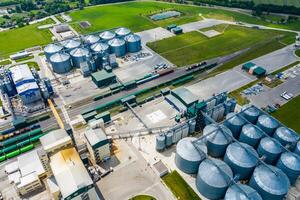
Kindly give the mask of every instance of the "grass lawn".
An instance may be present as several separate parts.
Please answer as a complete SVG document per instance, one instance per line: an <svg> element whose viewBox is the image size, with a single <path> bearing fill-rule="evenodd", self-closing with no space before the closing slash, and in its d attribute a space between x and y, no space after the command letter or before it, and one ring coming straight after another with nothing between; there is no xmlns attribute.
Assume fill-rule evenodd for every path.
<svg viewBox="0 0 300 200"><path fill-rule="evenodd" d="M0 65L7 65L13 63L8 59L6 60L4 60L0 62Z"/></svg>
<svg viewBox="0 0 300 200"><path fill-rule="evenodd" d="M285 104L283 106L273 113L272 114L272 115L288 127L293 129L300 134L300 125L299 121L300 117L300 111L299 113L300 107L300 95L299 95Z"/></svg>
<svg viewBox="0 0 300 200"><path fill-rule="evenodd" d="M35 57L33 55L29 55L29 56L15 60L16 62L20 62L32 59L33 58Z"/></svg>
<svg viewBox="0 0 300 200"><path fill-rule="evenodd" d="M186 200L201 200L201 199L194 191L185 181L180 175L177 171L174 171L169 174L165 176L162 178L164 182L169 188L175 196L177 199Z"/></svg>
<svg viewBox="0 0 300 200"><path fill-rule="evenodd" d="M299 58L300 56L300 49L299 49L295 51L295 53Z"/></svg>
<svg viewBox="0 0 300 200"><path fill-rule="evenodd" d="M46 20L43 22L32 25L30 25L20 28L18 28L1 32L0 33L0 58L8 57L11 54L25 49L31 47L38 45L42 45L47 44L51 42L51 35L50 31L46 30L38 30L37 27L43 24L46 24L50 21Z"/></svg>
<svg viewBox="0 0 300 200"><path fill-rule="evenodd" d="M30 67L28 68L35 68L38 72L40 69L40 68L38 64L36 62L31 61L29 62L23 63L26 64Z"/></svg>
<svg viewBox="0 0 300 200"><path fill-rule="evenodd" d="M210 59L215 57L227 55L236 51L251 47L253 48L260 43L269 41L273 40L279 36L290 33L285 33L276 31L268 30L260 30L249 28L242 27L238 26L229 26L221 35L211 38L206 37L200 33L195 31L154 42L148 44L149 47L170 61L178 66L182 66L199 62L205 60ZM218 30L225 25L220 25L214 28ZM277 47L282 47L285 45L280 45Z"/></svg>
<svg viewBox="0 0 300 200"><path fill-rule="evenodd" d="M138 195L134 197L128 200L157 200L155 198L148 195Z"/></svg>

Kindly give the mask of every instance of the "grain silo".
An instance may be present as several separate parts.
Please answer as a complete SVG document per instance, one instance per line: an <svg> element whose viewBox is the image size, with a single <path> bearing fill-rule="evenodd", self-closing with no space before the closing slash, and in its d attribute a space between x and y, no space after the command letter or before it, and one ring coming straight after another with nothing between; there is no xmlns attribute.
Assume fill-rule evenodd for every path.
<svg viewBox="0 0 300 200"><path fill-rule="evenodd" d="M116 35L120 37L124 37L130 34L132 32L127 28L122 27L115 30Z"/></svg>
<svg viewBox="0 0 300 200"><path fill-rule="evenodd" d="M228 188L225 195L224 200L263 200L259 193L257 191L250 187L250 186L238 183L236 184L234 184Z"/></svg>
<svg viewBox="0 0 300 200"><path fill-rule="evenodd" d="M99 36L93 35L88 35L84 37L84 42L89 45L95 44L95 43L99 42L100 38Z"/></svg>
<svg viewBox="0 0 300 200"><path fill-rule="evenodd" d="M125 55L126 53L126 48L125 41L122 39L117 38L113 39L109 41L108 40L108 44L110 47L110 52L115 54L117 58L118 57L121 57Z"/></svg>
<svg viewBox="0 0 300 200"><path fill-rule="evenodd" d="M291 184L294 184L299 176L300 174L300 159L299 155L296 154L291 152L284 152L286 153L282 153L276 165L279 169L280 169L287 175L289 179Z"/></svg>
<svg viewBox="0 0 300 200"><path fill-rule="evenodd" d="M71 40L66 40L61 42L62 46L63 45L67 52L71 52L73 49L78 48L79 48L81 44L80 42L76 40L70 39Z"/></svg>
<svg viewBox="0 0 300 200"><path fill-rule="evenodd" d="M227 147L226 152L224 158L224 162L226 162L231 168L235 176L238 175L240 180L244 180L248 178L252 175L252 173L258 162L258 155L252 146L249 145L244 143L239 143L235 142L233 143L232 143Z"/></svg>
<svg viewBox="0 0 300 200"><path fill-rule="evenodd" d="M205 127L203 131L203 135L206 135L212 132L215 132L206 137L207 142L208 154L214 157L223 157L223 156L225 153L227 146L231 143L232 139L232 134L230 130L226 127L222 125L210 124Z"/></svg>
<svg viewBox="0 0 300 200"><path fill-rule="evenodd" d="M50 57L55 54L61 52L61 51L63 48L62 46L55 44L51 44L47 45L44 49L44 52L46 57L48 61L50 61Z"/></svg>
<svg viewBox="0 0 300 200"><path fill-rule="evenodd" d="M102 65L103 58L104 56L109 54L109 45L105 43L101 42L102 43L96 43L92 45L91 46L90 48L94 57L95 57L96 66L98 66L98 67Z"/></svg>
<svg viewBox="0 0 300 200"><path fill-rule="evenodd" d="M157 151L161 151L165 149L166 147L166 138L164 134L159 134L161 135L157 135L156 138L156 149Z"/></svg>
<svg viewBox="0 0 300 200"><path fill-rule="evenodd" d="M202 151L198 151L192 142L196 140L196 138L191 137L187 137L182 139L178 142L176 146L175 163L178 168L182 171L189 174L193 174L197 173L199 166L200 162L207 156L205 154L207 153L205 144L203 143L198 145L199 149Z"/></svg>
<svg viewBox="0 0 300 200"><path fill-rule="evenodd" d="M110 31L103 31L105 32L101 32L99 35L102 40L107 41L111 40L116 37L115 33L114 33Z"/></svg>
<svg viewBox="0 0 300 200"><path fill-rule="evenodd" d="M167 131L166 138L166 146L168 147L172 145L173 143L173 131L169 131L168 133Z"/></svg>
<svg viewBox="0 0 300 200"><path fill-rule="evenodd" d="M73 66L77 68L80 68L80 64L88 60L87 59L87 58L89 54L89 51L87 49L83 48L75 48L77 49L73 49L70 53L72 60Z"/></svg>
<svg viewBox="0 0 300 200"><path fill-rule="evenodd" d="M272 136L279 125L279 123L273 118L267 115L263 114L258 117L257 123L256 125L260 128L266 133L270 136Z"/></svg>
<svg viewBox="0 0 300 200"><path fill-rule="evenodd" d="M290 145L292 149L294 147L299 139L299 136L292 130L286 127L278 127L275 132L273 137L279 141L283 146Z"/></svg>
<svg viewBox="0 0 300 200"><path fill-rule="evenodd" d="M295 147L294 152L299 155L300 155L300 141L298 141Z"/></svg>
<svg viewBox="0 0 300 200"><path fill-rule="evenodd" d="M229 166L224 162L220 160L214 159L206 159L201 162L201 163L199 167L197 176L196 181L196 186L199 192L205 197L209 199L222 199L224 196L228 187L230 184L233 177L233 174Z"/></svg>
<svg viewBox="0 0 300 200"><path fill-rule="evenodd" d="M250 124L245 124L242 128L239 139L239 141L245 143L254 147L255 149L259 143L260 140L264 135L262 131L254 125Z"/></svg>
<svg viewBox="0 0 300 200"><path fill-rule="evenodd" d="M140 36L139 36L135 34L131 34L125 37L126 45L128 52L133 53L140 51L142 47L141 44L141 40Z"/></svg>
<svg viewBox="0 0 300 200"><path fill-rule="evenodd" d="M245 123L246 125L246 121L241 117L237 114L233 113L230 113L226 115L226 120L224 121L224 125L231 130L232 134L235 138L238 138L240 134L242 128Z"/></svg>
<svg viewBox="0 0 300 200"><path fill-rule="evenodd" d="M232 104L231 101L228 101L224 102L224 107L225 109L224 114L226 115L231 112L231 108Z"/></svg>
<svg viewBox="0 0 300 200"><path fill-rule="evenodd" d="M265 158L265 160L264 161L269 164L274 164L277 160L282 152L282 148L279 143L279 142L274 139L267 137L263 138L262 138L257 149L257 154L258 152L259 156L264 156Z"/></svg>
<svg viewBox="0 0 300 200"><path fill-rule="evenodd" d="M254 106L247 106L243 107L241 112L240 113L242 116L250 122L254 124L256 124L258 118L260 114L260 110Z"/></svg>
<svg viewBox="0 0 300 200"><path fill-rule="evenodd" d="M52 66L54 72L59 73L59 74L69 72L72 68L71 62L70 55L65 53L56 53L50 57L50 62Z"/></svg>
<svg viewBox="0 0 300 200"><path fill-rule="evenodd" d="M287 176L281 170L276 167L269 165L265 165L261 164L256 167L250 180L250 181L249 185L259 193L263 199L270 200L281 200L284 198L288 191L290 186L290 182Z"/></svg>

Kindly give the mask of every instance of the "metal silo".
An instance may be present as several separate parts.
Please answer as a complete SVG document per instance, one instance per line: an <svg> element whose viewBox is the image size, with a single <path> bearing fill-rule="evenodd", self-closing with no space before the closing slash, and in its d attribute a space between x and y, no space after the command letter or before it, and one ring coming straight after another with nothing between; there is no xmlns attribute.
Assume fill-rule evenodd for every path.
<svg viewBox="0 0 300 200"><path fill-rule="evenodd" d="M241 115L250 122L254 124L256 124L258 118L260 114L260 110L254 106L246 106L242 108L242 112L240 112Z"/></svg>
<svg viewBox="0 0 300 200"><path fill-rule="evenodd" d="M161 151L165 149L166 147L166 138L164 134L159 134L161 135L157 135L156 138L156 149L157 151Z"/></svg>
<svg viewBox="0 0 300 200"><path fill-rule="evenodd" d="M169 131L166 135L166 146L168 147L172 145L173 143L173 131Z"/></svg>
<svg viewBox="0 0 300 200"><path fill-rule="evenodd" d="M226 152L224 158L224 162L226 162L231 168L234 174L235 175L239 175L239 179L242 180L249 178L251 175L258 162L258 155L251 145L250 147L250 145L243 143L238 143L236 142L231 144L227 147Z"/></svg>
<svg viewBox="0 0 300 200"><path fill-rule="evenodd" d="M205 152L206 154L206 147L204 143L198 145L199 149L202 151L198 151L195 147L192 142L196 140L196 138L191 137L187 137L182 139L181 139L176 146L175 163L178 168L182 171L189 174L193 174L197 173L199 166L200 162L206 157Z"/></svg>
<svg viewBox="0 0 300 200"><path fill-rule="evenodd" d="M209 124L211 125L206 126L203 131L203 135L206 135L213 131L214 133L209 135L206 139L207 141L208 154L214 157L223 157L223 156L225 153L227 146L231 143L232 139L231 135L232 135L231 131L227 128L225 126L221 125Z"/></svg>
<svg viewBox="0 0 300 200"><path fill-rule="evenodd" d="M116 32L116 35L120 37L124 37L130 34L132 32L127 28L122 27L117 29L116 28L115 34Z"/></svg>
<svg viewBox="0 0 300 200"><path fill-rule="evenodd" d="M67 51L67 52L71 52L73 49L78 48L80 47L81 43L78 41L71 39L70 40L66 40L61 42L61 43Z"/></svg>
<svg viewBox="0 0 300 200"><path fill-rule="evenodd" d="M50 57L55 54L60 52L63 48L62 46L54 44L50 44L48 45L44 48L44 52L46 57L48 61L50 61Z"/></svg>
<svg viewBox="0 0 300 200"><path fill-rule="evenodd" d="M250 186L238 183L236 184L234 184L228 188L225 195L224 200L263 200L259 193L257 191L250 187Z"/></svg>
<svg viewBox="0 0 300 200"><path fill-rule="evenodd" d="M296 154L291 152L284 152L286 153L282 153L276 165L279 169L280 169L287 175L289 179L291 184L294 184L299 176L300 174L300 159L299 155Z"/></svg>
<svg viewBox="0 0 300 200"><path fill-rule="evenodd" d="M230 113L226 115L226 120L224 121L224 125L231 130L232 133L235 138L238 138L240 134L242 128L245 123L246 125L246 121L237 114L233 113Z"/></svg>
<svg viewBox="0 0 300 200"><path fill-rule="evenodd" d="M199 167L197 176L196 181L196 186L199 192L205 197L209 199L222 199L224 196L233 176L233 174L229 166L224 162L220 160L214 159L206 159L201 162L201 163Z"/></svg>
<svg viewBox="0 0 300 200"><path fill-rule="evenodd" d="M300 141L298 141L295 147L294 152L299 155L300 155Z"/></svg>
<svg viewBox="0 0 300 200"><path fill-rule="evenodd" d="M242 128L239 139L239 141L245 143L254 147L255 149L259 143L260 140L264 135L262 131L254 125L250 124L245 124Z"/></svg>
<svg viewBox="0 0 300 200"><path fill-rule="evenodd" d="M279 142L274 139L268 137L262 138L257 149L257 154L258 152L259 156L264 156L265 158L265 160L264 161L269 164L274 164L277 160L282 152L282 147L277 143Z"/></svg>
<svg viewBox="0 0 300 200"><path fill-rule="evenodd" d="M140 51L142 47L141 44L141 40L140 36L139 36L135 34L131 34L127 36L126 35L125 39L128 52L133 53Z"/></svg>
<svg viewBox="0 0 300 200"><path fill-rule="evenodd" d="M226 115L231 112L231 108L232 104L231 101L227 101L223 103L225 104L224 105L225 111L224 110L225 115Z"/></svg>
<svg viewBox="0 0 300 200"><path fill-rule="evenodd" d="M70 53L70 54L72 58L72 62L74 67L79 68L80 68L80 63L87 61L87 58L89 54L89 51L87 49L83 48L75 48L77 49L73 49Z"/></svg>
<svg viewBox="0 0 300 200"><path fill-rule="evenodd" d="M104 54L109 54L109 45L105 43L96 43L92 45L91 44L91 49L93 53L98 55L99 53L102 56L106 55Z"/></svg>
<svg viewBox="0 0 300 200"><path fill-rule="evenodd" d="M257 122L258 123L256 125L260 128L266 133L270 136L272 136L279 125L279 123L273 118L269 116L264 114L264 115L259 116Z"/></svg>
<svg viewBox="0 0 300 200"><path fill-rule="evenodd" d="M292 149L296 144L299 139L299 136L292 130L286 127L278 127L275 132L273 137L279 141L283 146L290 145Z"/></svg>
<svg viewBox="0 0 300 200"><path fill-rule="evenodd" d="M89 45L95 44L95 43L99 42L100 38L99 36L93 35L88 35L84 37L84 42Z"/></svg>
<svg viewBox="0 0 300 200"><path fill-rule="evenodd" d="M285 173L284 174L281 170L276 167L269 165L258 165L255 169L251 178L250 181L249 185L259 193L263 199L270 200L282 200L288 192L290 184L289 180Z"/></svg>
<svg viewBox="0 0 300 200"><path fill-rule="evenodd" d="M116 35L114 35L116 34L110 31L105 31L99 34L99 35L102 40L107 41L111 40L111 39L115 38Z"/></svg>
<svg viewBox="0 0 300 200"><path fill-rule="evenodd" d="M109 41L108 40L108 44L110 47L110 52L115 54L117 58L118 57L121 57L125 55L126 53L126 48L125 41L122 39L117 38L113 39Z"/></svg>
<svg viewBox="0 0 300 200"><path fill-rule="evenodd" d="M59 73L59 74L69 72L72 68L71 62L70 55L65 53L56 53L50 57L50 62L52 66L54 72Z"/></svg>

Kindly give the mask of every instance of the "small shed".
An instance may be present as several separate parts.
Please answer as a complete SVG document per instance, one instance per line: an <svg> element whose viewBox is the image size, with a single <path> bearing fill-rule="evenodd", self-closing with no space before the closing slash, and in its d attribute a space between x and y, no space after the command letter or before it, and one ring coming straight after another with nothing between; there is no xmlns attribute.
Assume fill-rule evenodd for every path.
<svg viewBox="0 0 300 200"><path fill-rule="evenodd" d="M116 82L116 77L114 73L110 72L106 72L105 70L100 70L102 71L98 71L94 73L91 74L93 82L98 86L96 87L102 87L110 85Z"/></svg>

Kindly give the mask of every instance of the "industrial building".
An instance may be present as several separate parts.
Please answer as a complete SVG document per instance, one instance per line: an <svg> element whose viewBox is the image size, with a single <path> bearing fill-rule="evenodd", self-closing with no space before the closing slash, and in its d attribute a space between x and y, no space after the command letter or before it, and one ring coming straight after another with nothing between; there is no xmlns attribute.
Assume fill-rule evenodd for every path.
<svg viewBox="0 0 300 200"><path fill-rule="evenodd" d="M178 88L177 88L171 91L171 94L166 96L166 100L172 105L179 111L186 111L188 107L189 107L197 102L198 102L198 98L191 92L187 89L182 87Z"/></svg>
<svg viewBox="0 0 300 200"><path fill-rule="evenodd" d="M93 129L91 128L87 128L84 135L87 142L87 147L90 154L90 157L93 163L99 163L104 160L108 159L110 156L110 145L106 135L103 131L102 128L97 128Z"/></svg>
<svg viewBox="0 0 300 200"><path fill-rule="evenodd" d="M96 200L100 199L97 194L93 185L93 182L85 168L80 158L80 157L75 148L69 148L60 151L50 157L50 165L55 179L56 180L50 183L54 184L58 184L56 188L59 188L60 194L60 199L64 200L75 199L73 200L86 199L91 199Z"/></svg>
<svg viewBox="0 0 300 200"><path fill-rule="evenodd" d="M52 171L44 167L48 161L47 157L45 157L45 152L42 150L33 150L18 157L16 161L6 165L5 170L8 175L9 181L15 185L18 191L21 195L25 195L33 191L42 187L42 181L51 175Z"/></svg>
<svg viewBox="0 0 300 200"><path fill-rule="evenodd" d="M92 80L99 88L107 86L112 84L116 82L116 78L115 74L111 72L107 72L103 70L91 74L92 78Z"/></svg>
<svg viewBox="0 0 300 200"><path fill-rule="evenodd" d="M66 131L62 129L58 129L50 132L47 134L41 137L40 140L42 146L45 152L50 156L63 149L72 147L73 145L72 139L71 138Z"/></svg>

